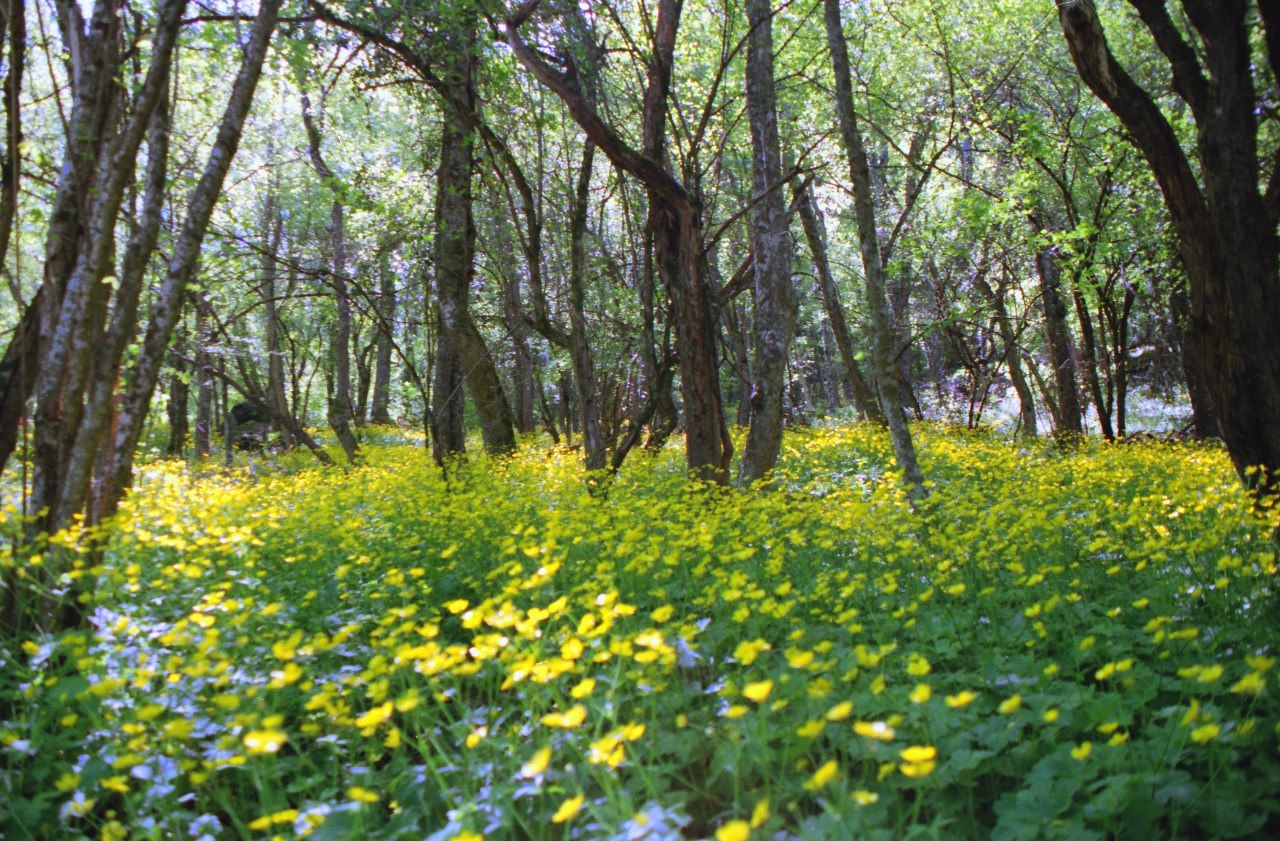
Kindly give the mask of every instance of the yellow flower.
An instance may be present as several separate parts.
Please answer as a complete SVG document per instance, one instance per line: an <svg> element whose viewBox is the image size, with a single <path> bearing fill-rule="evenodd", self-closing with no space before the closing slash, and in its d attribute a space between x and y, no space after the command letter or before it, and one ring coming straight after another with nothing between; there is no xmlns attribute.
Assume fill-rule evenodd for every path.
<svg viewBox="0 0 1280 841"><path fill-rule="evenodd" d="M917 685L908 695L909 699L915 704L922 704L927 702L932 696L932 692L931 687L927 684L922 683Z"/></svg>
<svg viewBox="0 0 1280 841"><path fill-rule="evenodd" d="M346 794L348 798L354 801L367 804L376 803L380 800L380 796L374 792L359 786L353 786L348 788Z"/></svg>
<svg viewBox="0 0 1280 841"><path fill-rule="evenodd" d="M859 788L852 793L851 798L858 806L865 806L873 804L877 802L879 798L879 794Z"/></svg>
<svg viewBox="0 0 1280 841"><path fill-rule="evenodd" d="M1204 744L1216 738L1220 732L1220 726L1215 723L1208 723L1194 729L1191 734L1191 740L1198 744Z"/></svg>
<svg viewBox="0 0 1280 841"><path fill-rule="evenodd" d="M361 730L375 727L387 721L390 717L394 709L394 702L387 702L371 709L356 719L355 724Z"/></svg>
<svg viewBox="0 0 1280 841"><path fill-rule="evenodd" d="M907 667L907 674L918 677L922 677L931 671L931 666L927 659L920 655L914 653L910 655Z"/></svg>
<svg viewBox="0 0 1280 841"><path fill-rule="evenodd" d="M921 763L936 759L937 753L936 748L932 746L924 746L914 745L900 751L899 754L904 761L910 763Z"/></svg>
<svg viewBox="0 0 1280 841"><path fill-rule="evenodd" d="M834 779L838 773L839 767L835 760L829 760L817 769L814 773L804 784L804 788L809 791L816 791L826 785Z"/></svg>
<svg viewBox="0 0 1280 841"><path fill-rule="evenodd" d="M568 729L576 728L585 721L587 710L583 705L577 704L565 712L554 712L546 714L541 718L541 722L547 726Z"/></svg>
<svg viewBox="0 0 1280 841"><path fill-rule="evenodd" d="M243 743L251 754L257 754L276 753L287 740L287 733L276 729L253 730L243 736Z"/></svg>
<svg viewBox="0 0 1280 841"><path fill-rule="evenodd" d="M1083 761L1087 759L1091 752L1093 744L1089 741L1084 741L1077 746L1071 749L1071 756L1078 761Z"/></svg>
<svg viewBox="0 0 1280 841"><path fill-rule="evenodd" d="M977 693L967 690L957 693L957 694L946 696L945 701L948 707L955 709L962 708L968 705L978 697Z"/></svg>
<svg viewBox="0 0 1280 841"><path fill-rule="evenodd" d="M755 804L750 821L751 828L758 828L764 824L768 819L770 814L770 809L768 800L762 799Z"/></svg>
<svg viewBox="0 0 1280 841"><path fill-rule="evenodd" d="M548 765L552 754L552 747L546 746L537 751L522 767L520 773L523 778L532 778L542 773Z"/></svg>
<svg viewBox="0 0 1280 841"><path fill-rule="evenodd" d="M563 823L575 817L580 811L584 801L584 795L581 794L564 800L553 815L551 819L553 823Z"/></svg>
<svg viewBox="0 0 1280 841"><path fill-rule="evenodd" d="M581 699L590 694L594 689L596 684L596 680L592 678L584 678L570 690L571 697L575 699Z"/></svg>
<svg viewBox="0 0 1280 841"><path fill-rule="evenodd" d="M765 680L746 684L743 690L743 695L748 699L758 703L762 702L768 697L772 690L773 684L771 680Z"/></svg>
<svg viewBox="0 0 1280 841"><path fill-rule="evenodd" d="M737 819L729 822L723 825L716 830L715 835L716 841L746 841L750 835L750 826L746 820Z"/></svg>
<svg viewBox="0 0 1280 841"><path fill-rule="evenodd" d="M893 728L884 721L867 722L865 721L856 721L853 726L854 732L863 737L882 741L888 741L894 738L895 732Z"/></svg>
<svg viewBox="0 0 1280 841"><path fill-rule="evenodd" d="M1238 681L1231 687L1230 691L1235 694L1259 695L1265 687L1266 680L1263 673L1254 671L1247 674Z"/></svg>
<svg viewBox="0 0 1280 841"><path fill-rule="evenodd" d="M837 704L829 709L825 714L825 717L828 721L835 722L841 721L849 717L853 709L853 703L847 700Z"/></svg>
<svg viewBox="0 0 1280 841"><path fill-rule="evenodd" d="M121 793L125 793L129 791L129 787L127 777L120 775L116 775L101 780L99 784L104 789Z"/></svg>
<svg viewBox="0 0 1280 841"><path fill-rule="evenodd" d="M1016 694L1003 701L998 707L998 712L1006 715L1011 714L1016 711L1021 707L1022 700L1020 694Z"/></svg>

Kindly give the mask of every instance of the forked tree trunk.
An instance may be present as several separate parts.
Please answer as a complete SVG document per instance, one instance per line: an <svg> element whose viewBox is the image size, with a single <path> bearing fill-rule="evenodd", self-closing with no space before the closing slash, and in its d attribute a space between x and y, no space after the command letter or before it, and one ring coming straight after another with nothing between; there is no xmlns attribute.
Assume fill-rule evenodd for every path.
<svg viewBox="0 0 1280 841"><path fill-rule="evenodd" d="M1263 178L1259 160L1261 102L1254 85L1254 41L1248 23L1255 5L1244 0L1184 0L1181 7L1198 39L1195 47L1188 43L1162 3L1133 3L1167 62L1173 91L1185 102L1196 125L1197 161L1194 167L1157 102L1120 65L1111 52L1093 0L1060 0L1057 4L1060 23L1076 68L1092 91L1115 113L1147 160L1162 191L1176 232L1190 293L1189 334L1203 358L1202 371L1218 415L1222 436L1235 466L1246 484L1260 494L1274 493L1280 485L1280 345L1275 334L1280 318L1280 240L1275 229L1280 218L1280 170L1272 164L1269 180ZM1255 4L1273 77L1280 68L1280 7L1270 1Z"/></svg>
<svg viewBox="0 0 1280 841"><path fill-rule="evenodd" d="M719 387L716 310L706 278L701 232L701 204L667 170L661 154L674 49L681 9L680 0L660 0L654 23L654 51L651 57L642 117L644 153L631 148L613 128L604 122L573 81L552 69L520 37L518 30L538 6L536 1L524 4L506 24L507 42L523 65L566 104L571 115L588 137L617 166L637 178L648 191L655 268L673 302L683 399L687 465L693 477L722 484L727 483L732 448L724 418Z"/></svg>

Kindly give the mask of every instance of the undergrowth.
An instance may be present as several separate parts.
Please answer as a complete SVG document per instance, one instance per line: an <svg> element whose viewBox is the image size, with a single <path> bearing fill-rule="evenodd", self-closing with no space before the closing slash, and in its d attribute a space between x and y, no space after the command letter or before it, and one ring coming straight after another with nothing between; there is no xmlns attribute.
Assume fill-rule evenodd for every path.
<svg viewBox="0 0 1280 841"><path fill-rule="evenodd" d="M70 573L92 584L92 627L0 651L0 830L5 838L720 838L991 838L1273 837L1280 828L1280 711L1276 699L1276 512L1259 512L1243 494L1219 449L1192 445L1085 446L1070 453L942 427L918 429L930 500L913 513L889 470L889 441L875 428L858 424L790 433L772 490L722 491L686 483L678 451L633 458L607 492L589 492L575 454L528 447L504 463L475 458L446 482L420 446L367 445L367 465L349 472L314 468L198 476L179 463L150 465L112 532L100 567ZM32 563L3 549L3 563Z"/></svg>

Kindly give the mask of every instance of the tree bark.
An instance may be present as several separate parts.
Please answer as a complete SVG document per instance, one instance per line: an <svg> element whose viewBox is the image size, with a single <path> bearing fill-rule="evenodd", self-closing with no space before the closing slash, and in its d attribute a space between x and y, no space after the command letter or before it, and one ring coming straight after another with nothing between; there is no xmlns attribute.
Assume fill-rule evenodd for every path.
<svg viewBox="0 0 1280 841"><path fill-rule="evenodd" d="M168 344L181 313L181 306L200 254L200 248L228 169L237 149L260 75L268 44L278 18L280 0L262 0L215 139L200 179L188 198L186 219L174 243L164 276L156 293L139 355L130 373L111 450L111 458L103 478L104 491L100 511L111 517L132 480L133 459Z"/></svg>
<svg viewBox="0 0 1280 841"><path fill-rule="evenodd" d="M868 383L859 364L835 279L831 271L827 248L827 240L824 220L814 200L811 186L806 185L801 195L798 208L807 242L811 253L817 277L823 308L829 322L856 408L861 417L885 425L885 416L874 391Z"/></svg>
<svg viewBox="0 0 1280 841"><path fill-rule="evenodd" d="M437 302L443 331L455 350L478 416L486 451L495 454L512 453L516 447L513 416L494 362L472 318L469 305L470 288L474 278L475 226L472 211L472 178L474 167L474 152L468 116L476 111L478 101L475 86L476 64L474 22L466 22L441 35L446 43L448 68L441 74L453 92L443 103L440 156L437 181L435 245Z"/></svg>
<svg viewBox="0 0 1280 841"><path fill-rule="evenodd" d="M379 318L375 336L375 359L370 412L370 422L374 424L391 425L393 421L390 412L390 391L393 343L390 333L395 322L397 303L395 276L385 263L381 268L379 280L379 291L376 306Z"/></svg>
<svg viewBox="0 0 1280 841"><path fill-rule="evenodd" d="M750 30L746 66L746 96L752 143L753 200L751 218L754 288L753 342L755 353L750 423L740 465L739 482L744 487L761 480L777 464L783 429L783 403L788 353L795 329L799 301L791 278L792 248L783 184L773 64L772 15L769 0L745 0Z"/></svg>
<svg viewBox="0 0 1280 841"><path fill-rule="evenodd" d="M841 21L839 0L824 0L824 22L835 78L836 104L842 139L851 177L872 332L872 343L876 383L898 465L902 471L912 498L921 499L926 492L903 406L903 397L895 370L892 318L887 298L885 274L878 243L871 182L867 155L853 105L851 71Z"/></svg>
<svg viewBox="0 0 1280 841"><path fill-rule="evenodd" d="M642 113L644 152L635 151L597 114L572 78L552 70L519 36L519 27L537 7L537 0L523 5L506 24L507 42L524 67L564 102L572 117L609 160L638 179L648 190L655 267L673 302L676 315L676 342L679 358L686 438L686 461L692 477L721 484L727 483L732 446L724 419L718 376L716 309L706 281L701 235L701 208L699 200L667 171L662 150L674 47L682 5L681 0L659 0L653 31L654 43Z"/></svg>
<svg viewBox="0 0 1280 841"><path fill-rule="evenodd" d="M1051 366L1054 376L1057 411L1055 435L1062 441L1083 435L1077 376L1066 309L1061 290L1061 267L1054 248L1044 248L1036 254L1035 260L1045 318L1045 331Z"/></svg>
<svg viewBox="0 0 1280 841"><path fill-rule="evenodd" d="M351 384L351 302L348 288L345 228L345 208L341 192L341 184L323 156L321 148L321 133L306 92L300 94L303 121L308 140L308 151L311 163L324 184L333 194L328 225L330 266L328 276L335 300L336 322L331 348L331 358L334 374L334 393L328 404L327 419L349 462L355 465L360 459L358 441L352 429L354 415Z"/></svg>
<svg viewBox="0 0 1280 841"><path fill-rule="evenodd" d="M1057 4L1060 23L1076 68L1090 89L1117 115L1151 167L1173 221L1190 292L1189 334L1205 360L1202 368L1228 451L1245 484L1258 493L1274 493L1280 485L1280 342L1275 341L1275 325L1280 323L1280 244L1275 227L1280 217L1280 168L1274 166L1264 191L1258 154L1260 105L1253 81L1252 43L1246 21L1253 5L1243 0L1183 0L1183 9L1203 49L1192 48L1170 20L1164 2L1131 0L1166 60L1173 91L1187 103L1196 126L1197 168L1190 160L1153 96L1134 81L1112 54L1093 0L1066 0ZM1280 64L1280 13L1273 2L1257 4L1272 71Z"/></svg>

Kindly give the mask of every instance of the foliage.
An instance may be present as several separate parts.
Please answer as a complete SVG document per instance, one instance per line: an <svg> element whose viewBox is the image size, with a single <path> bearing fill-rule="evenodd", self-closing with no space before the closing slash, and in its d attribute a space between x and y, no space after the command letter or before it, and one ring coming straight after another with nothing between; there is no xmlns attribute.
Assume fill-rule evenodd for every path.
<svg viewBox="0 0 1280 841"><path fill-rule="evenodd" d="M572 452L526 449L508 462L475 460L445 482L420 446L367 442L368 464L346 473L318 468L275 474L196 475L176 462L151 466L112 532L100 567L70 573L97 576L94 627L0 653L0 828L7 837L760 838L1052 838L1260 836L1280 826L1274 513L1252 508L1217 447L1084 444L1078 451L1017 447L992 435L939 428L917 429L932 497L914 514L891 476L888 438L863 424L790 432L773 493L690 487L673 450L631 460L605 494L588 492Z"/></svg>

